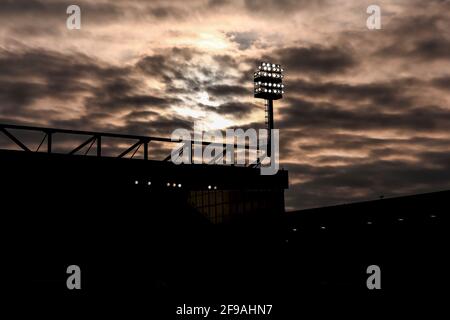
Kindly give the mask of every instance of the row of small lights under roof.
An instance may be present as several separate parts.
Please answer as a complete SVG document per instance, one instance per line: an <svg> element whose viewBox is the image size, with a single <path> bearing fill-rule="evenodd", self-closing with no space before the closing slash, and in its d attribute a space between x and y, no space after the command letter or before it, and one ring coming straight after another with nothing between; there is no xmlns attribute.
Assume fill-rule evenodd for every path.
<svg viewBox="0 0 450 320"><path fill-rule="evenodd" d="M433 218L437 218L438 217L434 214L432 214L431 213L430 218L435 219ZM397 220L400 222L404 221L404 218L398 218ZM326 230L326 227L324 226L320 226L321 231L322 230ZM299 230L296 228L292 228L293 233L294 232L296 232ZM367 221L367 224L372 225L372 221ZM290 240L286 239L286 243L290 242L288 241Z"/></svg>
<svg viewBox="0 0 450 320"><path fill-rule="evenodd" d="M284 94L284 91L283 90L269 89L258 88L254 91L257 92L264 92L273 93L271 92L278 94Z"/></svg>
<svg viewBox="0 0 450 320"><path fill-rule="evenodd" d="M181 183L177 184L178 183L171 183L169 182L165 185L168 187L176 187L181 188L182 186L182 184ZM210 190L212 189L217 190L217 186L208 185L208 189ZM138 185L139 183L139 181L137 180L135 180L135 185ZM151 181L148 181L147 184L148 185L150 186L151 185Z"/></svg>
<svg viewBox="0 0 450 320"><path fill-rule="evenodd" d="M135 180L135 185L138 185L139 183L139 181L137 180ZM150 186L151 185L151 181L148 181L147 184L148 185Z"/></svg>
<svg viewBox="0 0 450 320"><path fill-rule="evenodd" d="M175 188L176 187L178 186L180 189L182 186L182 184L172 183L172 185L169 181L166 185L168 186L166 187L171 187L171 186Z"/></svg>
<svg viewBox="0 0 450 320"><path fill-rule="evenodd" d="M269 77L278 78L282 78L285 76L275 73L259 72L255 72L254 76L256 77L259 76Z"/></svg>
<svg viewBox="0 0 450 320"><path fill-rule="evenodd" d="M180 189L182 186L182 184L172 183L174 184L172 184L168 182L167 185L167 187L174 186L172 187L177 187L177 185ZM149 186L153 185L152 184L151 181L148 181L147 184ZM139 181L137 180L135 180L135 185L138 185L139 183Z"/></svg>
<svg viewBox="0 0 450 320"><path fill-rule="evenodd" d="M402 218L398 218L397 220L400 222L402 222L406 219ZM433 214L432 215L431 213L430 218L436 218L437 216ZM370 225L374 223L371 221L368 221L365 223ZM297 232L298 229L297 228L293 228L292 230L293 232ZM320 226L321 229L324 230L327 228L324 226Z"/></svg>

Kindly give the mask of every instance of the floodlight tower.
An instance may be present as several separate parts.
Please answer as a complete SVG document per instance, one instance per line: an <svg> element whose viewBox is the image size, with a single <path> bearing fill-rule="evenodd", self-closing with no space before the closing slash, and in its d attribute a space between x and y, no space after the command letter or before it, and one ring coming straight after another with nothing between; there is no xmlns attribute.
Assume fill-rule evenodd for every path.
<svg viewBox="0 0 450 320"><path fill-rule="evenodd" d="M263 62L258 66L258 70L254 74L254 98L265 99L266 124L268 132L268 141L267 156L271 157L271 129L274 129L273 104L273 100L277 100L282 99L284 93L283 74L283 70L281 66L282 65Z"/></svg>

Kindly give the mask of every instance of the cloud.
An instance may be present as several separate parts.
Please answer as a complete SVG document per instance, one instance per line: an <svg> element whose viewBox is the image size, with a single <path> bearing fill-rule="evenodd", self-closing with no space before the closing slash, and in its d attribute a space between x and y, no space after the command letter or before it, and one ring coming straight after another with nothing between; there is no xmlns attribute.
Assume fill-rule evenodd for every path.
<svg viewBox="0 0 450 320"><path fill-rule="evenodd" d="M382 193L388 195L435 190L446 186L448 171L450 108L448 61L449 53L450 1L382 1L383 30L367 31L365 6L355 1L257 0L129 1L125 0L77 1L82 10L82 31L68 31L65 26L67 3L56 0L4 0L1 5L0 56L0 122L160 136L167 136L176 128L189 128L199 119L223 126L250 128L264 128L264 112L261 101L254 101L252 93L253 72L261 60L280 62L285 68L286 96L275 104L275 126L280 129L281 165L290 169L291 188L286 194L288 208L301 208L376 198ZM152 154L167 155L167 148L162 145L154 148Z"/></svg>
<svg viewBox="0 0 450 320"><path fill-rule="evenodd" d="M237 102L228 102L224 104L223 104L216 108L216 112L223 115L232 116L236 118L242 117L248 115L253 112L259 108L257 105L253 104Z"/></svg>
<svg viewBox="0 0 450 320"><path fill-rule="evenodd" d="M242 86L236 85L225 85L221 84L223 85L214 85L207 87L207 91L214 96L235 96L248 95L253 92L252 91Z"/></svg>
<svg viewBox="0 0 450 320"><path fill-rule="evenodd" d="M53 0L3 0L0 15L7 22L9 18L14 17L15 22L20 21L27 24L26 22L43 24L50 22L61 21L60 28L64 28L66 19L68 16L66 12L68 6L72 4L68 2ZM124 9L120 5L101 1L95 2L84 0L78 0L76 4L81 8L83 19L91 24L95 24L115 21L123 16Z"/></svg>
<svg viewBox="0 0 450 320"><path fill-rule="evenodd" d="M176 19L180 19L186 16L185 11L180 8L173 7L167 6L156 6L158 7L151 8L149 9L150 15L158 19L166 19L171 18Z"/></svg>
<svg viewBox="0 0 450 320"><path fill-rule="evenodd" d="M359 163L354 162L343 166L327 166L319 167L307 165L287 164L291 177L301 176L305 181L291 186L288 197L293 206L299 208L306 208L345 203L354 201L373 200L382 195L387 196L394 196L418 193L424 190L442 190L450 187L449 179L450 175L449 157L443 157L442 153L435 154L423 154L422 161L415 163L403 161L390 161L376 160Z"/></svg>
<svg viewBox="0 0 450 320"><path fill-rule="evenodd" d="M442 77L436 78L431 81L433 85L437 87L438 88L449 91L450 89L450 76L446 76Z"/></svg>
<svg viewBox="0 0 450 320"><path fill-rule="evenodd" d="M413 78L405 78L403 79L389 80L385 82L377 82L353 84L347 83L332 82L308 81L300 79L289 81L288 88L289 92L312 98L327 99L330 101L344 101L353 105L358 106L370 103L375 109L396 108L406 108L413 105L413 97L411 97L411 91L424 85L423 81Z"/></svg>
<svg viewBox="0 0 450 320"><path fill-rule="evenodd" d="M307 128L315 130L328 129L361 130L379 130L381 131L389 129L402 131L406 130L411 132L426 131L446 132L450 121L450 111L446 109L436 106L419 106L406 110L399 114L385 112L369 107L354 109L347 109L338 105L330 103L314 102L307 100L290 98L288 107L282 109L281 114L282 119L277 122L281 127L288 128Z"/></svg>
<svg viewBox="0 0 450 320"><path fill-rule="evenodd" d="M319 7L324 4L325 0L310 1L304 0L244 0L244 5L247 10L252 14L258 13L259 14L263 14L269 16L277 16L281 15L292 14L297 11L314 9Z"/></svg>
<svg viewBox="0 0 450 320"><path fill-rule="evenodd" d="M195 49L174 47L164 52L143 56L136 64L137 69L141 71L144 75L158 79L166 86L167 90L179 93L183 91L188 92L199 91L203 85L207 83L207 80L211 75L209 70L202 67L199 62L193 59L202 54Z"/></svg>
<svg viewBox="0 0 450 320"><path fill-rule="evenodd" d="M422 61L428 63L438 60L448 60L450 49L450 39L447 31L450 26L448 19L448 13L450 6L448 1L436 1L418 2L416 1L409 6L405 12L390 23L387 28L389 32L380 34L381 45L376 54L381 57L395 57L412 61ZM422 13L417 13L419 9Z"/></svg>
<svg viewBox="0 0 450 320"><path fill-rule="evenodd" d="M312 46L308 47L288 47L276 50L273 53L276 58L276 60L281 62L289 72L298 72L316 74L327 74L344 72L357 65L357 62L350 49L336 46L325 47L323 46ZM270 57L266 57L266 60L270 60Z"/></svg>
<svg viewBox="0 0 450 320"><path fill-rule="evenodd" d="M139 77L140 73L133 66L123 67L118 67L86 56L82 54L63 54L45 49L34 49L20 52L0 51L0 66L3 72L0 76L0 98L2 102L2 113L6 122L30 122L34 120L35 124L53 125L68 128L95 130L116 129L124 126L136 131L135 126L131 126L136 119L131 117L120 120L121 114L136 111L135 116L153 113L152 121L159 122L146 132L155 133L155 128L165 129L166 133L173 125L168 124L168 118L160 113L181 100L161 94L152 94L144 93L143 79ZM174 124L181 123L174 120Z"/></svg>
<svg viewBox="0 0 450 320"><path fill-rule="evenodd" d="M239 50L246 50L250 48L256 41L259 35L255 32L229 32L225 35L227 35L231 41L237 43L238 45Z"/></svg>
<svg viewBox="0 0 450 320"><path fill-rule="evenodd" d="M379 55L386 56L392 56L402 58L406 56L417 59L426 61L441 60L448 60L450 53L450 41L444 38L427 38L429 39L418 40L406 46L400 42L391 45L380 50Z"/></svg>
<svg viewBox="0 0 450 320"><path fill-rule="evenodd" d="M208 0L208 6L214 8L221 7L230 4L231 0Z"/></svg>

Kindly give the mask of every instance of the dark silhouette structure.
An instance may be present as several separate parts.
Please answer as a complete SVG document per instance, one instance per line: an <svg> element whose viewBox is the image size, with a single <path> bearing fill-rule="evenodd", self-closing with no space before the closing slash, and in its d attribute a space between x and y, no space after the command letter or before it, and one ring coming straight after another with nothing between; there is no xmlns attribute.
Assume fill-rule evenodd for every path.
<svg viewBox="0 0 450 320"><path fill-rule="evenodd" d="M197 287L199 294L226 287L238 280L233 258L223 259L225 252L235 249L234 256L243 258L239 263L244 263L253 256L243 249L253 250L253 245L264 237L244 231L251 225L262 235L263 226L269 226L284 214L284 189L288 187L287 171L280 171L274 176L262 176L258 168L221 165L176 165L166 159L161 161L149 160L147 146L141 159L124 158L141 144L145 145L153 141L172 142L167 139L102 133L7 125L0 125L0 130L21 150L0 150L0 174L2 178L2 213L9 230L15 240L12 261L16 262L14 269L16 287L24 294L55 297L79 295L83 300L105 295L114 300L125 293L138 295L145 287L148 294L157 294L161 300L168 295L172 298L190 293L194 296ZM79 292L67 291L65 269L72 264L79 265L83 273L83 289ZM131 147L121 151L114 157L104 155L102 144L107 137L135 140ZM56 151L52 142L73 134L87 137L85 141L63 153ZM36 150L40 150L46 140L47 148L41 152L32 152L25 138L19 138L21 131L41 133L44 137ZM92 156L82 154L85 149L89 150L90 144L96 144L97 150ZM28 271L29 266L33 266L33 273Z"/></svg>
<svg viewBox="0 0 450 320"><path fill-rule="evenodd" d="M143 155L141 159L127 159L123 157L133 151L131 147L119 153L118 157L105 157L101 150L103 138L111 134L1 125L0 130L22 150L0 150L1 202L2 218L8 232L11 275L15 289L28 298L62 299L63 303L91 303L100 299L107 299L108 305L130 303L147 307L149 303L165 314L171 314L175 304L186 303L269 303L277 306L278 313L298 314L298 300L327 302L326 298L355 296L382 299L423 292L431 296L444 286L442 279L446 269L447 233L450 191L396 198L285 213L283 192L288 185L287 172L281 171L275 176L261 176L258 169L250 167L199 165L175 165L168 161L154 161ZM55 153L51 143L56 136L65 133L87 135L87 140L65 154ZM47 152L33 152L14 130L23 130L47 134ZM69 291L66 287L66 267L73 264L79 265L82 271L82 291ZM378 265L382 272L382 292L369 291L366 286L368 265ZM79 155L83 147L87 148L96 141L98 149L94 156ZM160 138L125 136L136 140L134 148Z"/></svg>
<svg viewBox="0 0 450 320"><path fill-rule="evenodd" d="M331 288L344 291L350 289L369 294L364 279L368 278L366 267L373 264L381 266L383 295L391 298L400 295L435 296L446 286L442 277L446 272L448 263L442 253L448 249L448 212L450 212L450 191L438 192L383 199L291 212L285 215L284 224L287 248L291 257L301 252L305 259L291 259L289 265L290 270L312 276L294 279L298 286L317 288ZM304 264L306 258L315 262Z"/></svg>
<svg viewBox="0 0 450 320"><path fill-rule="evenodd" d="M25 162L21 171L39 180L52 177L52 171L45 172L46 176L40 176L40 168L30 171L26 168L33 168L38 163L43 166L47 163L51 163L57 167L70 167L70 171L59 177L69 177L71 172L77 172L77 176L71 178L70 184L79 177L93 177L100 176L103 180L89 178L90 183L95 183L99 190L114 185L120 188L125 186L147 192L150 198L153 194L170 194L173 199L200 213L214 223L228 222L233 219L245 219L249 215L256 214L260 215L280 214L284 212L284 191L288 186L287 172L282 170L275 176L261 176L259 168L218 165L175 165L170 161L170 155L161 161L149 160L149 142L180 143L167 138L138 136L118 134L11 125L0 124L0 130L24 152L2 151L2 158L10 163L18 163ZM32 152L26 143L13 134L10 130L40 133L43 137L36 151L40 150L43 143L47 140L47 149L40 153ZM65 153L55 152L52 142L56 135L59 139L68 135L75 135L86 137L84 142ZM118 152L114 157L102 155L102 142L105 138L126 139L126 142L133 141L131 146ZM126 159L128 155L134 156L141 146L143 146L142 160L134 159ZM95 156L85 156L95 143ZM191 148L196 144L208 145L211 143L192 141ZM84 156L79 154L87 147L87 151ZM170 205L170 201L160 205L165 206ZM83 168L79 176L77 171ZM113 172L104 172L107 168ZM63 186L66 180L60 182Z"/></svg>
<svg viewBox="0 0 450 320"><path fill-rule="evenodd" d="M267 153L269 158L271 155L271 131L274 127L273 101L276 100L282 99L284 93L283 74L284 69L282 69L281 65L262 62L254 74L254 97L260 99L265 99L265 111L266 125L268 132L267 142L269 147Z"/></svg>

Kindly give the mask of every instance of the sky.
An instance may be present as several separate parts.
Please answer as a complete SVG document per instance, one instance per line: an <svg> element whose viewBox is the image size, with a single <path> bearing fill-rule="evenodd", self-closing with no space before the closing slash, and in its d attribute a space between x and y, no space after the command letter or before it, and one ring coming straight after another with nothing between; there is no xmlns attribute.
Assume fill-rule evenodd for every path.
<svg viewBox="0 0 450 320"><path fill-rule="evenodd" d="M23 0L0 0L0 122L72 129L145 135L168 136L177 128L192 129L195 121L205 129L248 128L264 128L264 102L253 98L253 73L261 60L282 64L285 70L286 95L275 103L275 127L280 129L280 159L282 168L289 170L290 187L286 194L286 209L291 210L323 206L440 190L450 188L450 0L383 0L379 1L349 0L192 0L188 1L100 0L93 1ZM373 3L381 7L381 30L367 29L367 7ZM81 7L81 30L69 30L66 25L68 6L73 4ZM168 151L163 147L154 149L152 154L161 156Z"/></svg>

